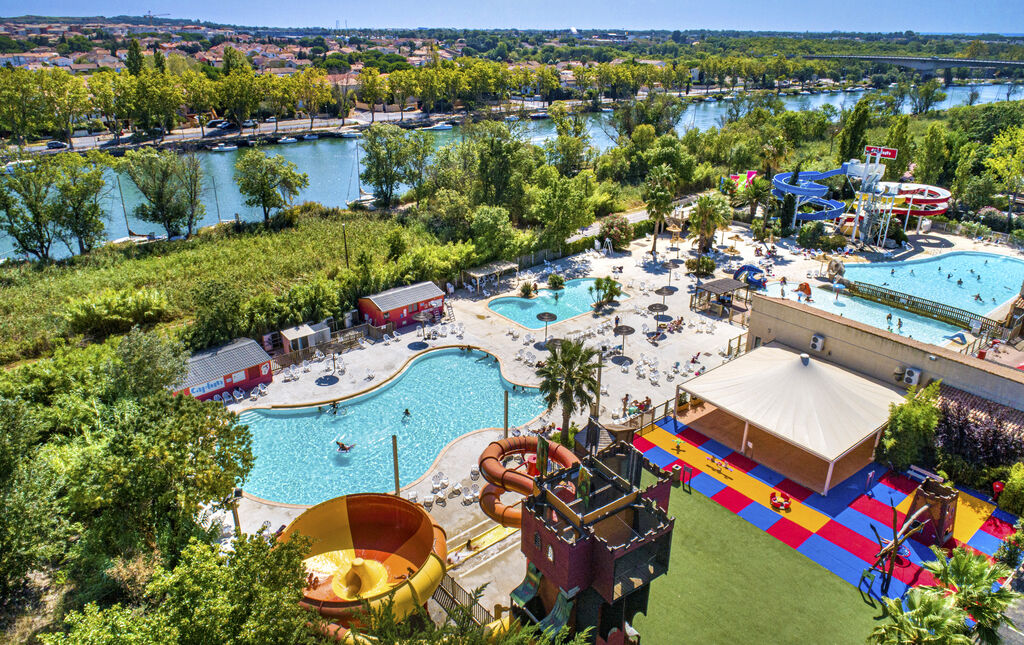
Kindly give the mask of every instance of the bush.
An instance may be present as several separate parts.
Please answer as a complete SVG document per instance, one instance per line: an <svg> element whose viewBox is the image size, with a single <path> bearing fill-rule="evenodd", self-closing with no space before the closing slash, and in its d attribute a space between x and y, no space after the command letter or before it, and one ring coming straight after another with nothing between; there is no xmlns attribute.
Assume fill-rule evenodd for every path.
<svg viewBox="0 0 1024 645"><path fill-rule="evenodd" d="M1012 243L1018 246L1024 246L1024 229L1015 229L1011 234L1010 239Z"/></svg>
<svg viewBox="0 0 1024 645"><path fill-rule="evenodd" d="M533 296L533 284L530 282L524 282L520 287L520 296L524 298L529 298Z"/></svg>
<svg viewBox="0 0 1024 645"><path fill-rule="evenodd" d="M1024 514L1024 463L1016 463L1011 468L1008 476L1004 481L1005 486L1004 490L999 499L999 506L1007 511L1016 515L1020 515Z"/></svg>
<svg viewBox="0 0 1024 645"><path fill-rule="evenodd" d="M1021 562L1024 551L1024 524L1019 519L1015 526L1016 532L1007 537L994 554L994 558L999 562L1014 570Z"/></svg>
<svg viewBox="0 0 1024 645"><path fill-rule="evenodd" d="M934 443L935 430L939 422L941 414L936 402L938 391L938 383L934 383L919 392L914 387L908 392L905 402L899 405L891 405L888 425L885 434L876 451L876 460L890 463L894 469L902 471L914 464L924 464L931 463L932 459L930 452Z"/></svg>
<svg viewBox="0 0 1024 645"><path fill-rule="evenodd" d="M937 446L947 452L961 457L970 463L985 467L991 467L1008 465L1024 460L1024 440L1009 430L1005 419L992 410L977 414L965 405L954 403L940 405L942 417L936 428L935 437Z"/></svg>
<svg viewBox="0 0 1024 645"><path fill-rule="evenodd" d="M611 215L603 220L600 227L599 238L606 239L611 239L613 248L618 251L623 250L627 248L634 235L633 227L624 215Z"/></svg>
<svg viewBox="0 0 1024 645"><path fill-rule="evenodd" d="M168 313L168 305L166 297L157 290L149 289L136 290L126 289L119 290L105 289L96 294L73 300L66 306L65 319L69 332L76 334L86 334L96 337L101 337L113 334L125 333L135 326L148 326L165 320Z"/></svg>
<svg viewBox="0 0 1024 645"><path fill-rule="evenodd" d="M713 274L716 267L714 260L706 255L700 257L687 259L685 264L688 271L689 272L699 276L709 276Z"/></svg>
<svg viewBox="0 0 1024 645"><path fill-rule="evenodd" d="M563 289L565 282L564 278L560 274L552 273L548 278L547 282L549 289Z"/></svg>
<svg viewBox="0 0 1024 645"><path fill-rule="evenodd" d="M824 224L819 221L814 221L803 225L800 229L797 236L797 243L802 247L808 249L818 248L818 243L824 234Z"/></svg>

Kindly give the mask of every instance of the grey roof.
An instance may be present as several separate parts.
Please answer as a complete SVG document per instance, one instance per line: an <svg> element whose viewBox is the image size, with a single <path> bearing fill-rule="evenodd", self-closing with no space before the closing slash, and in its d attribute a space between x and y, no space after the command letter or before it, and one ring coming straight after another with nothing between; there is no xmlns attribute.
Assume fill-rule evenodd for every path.
<svg viewBox="0 0 1024 645"><path fill-rule="evenodd" d="M398 287L373 295L366 297L382 312L392 311L416 303L444 296L444 292L432 282L427 281L406 286Z"/></svg>
<svg viewBox="0 0 1024 645"><path fill-rule="evenodd" d="M696 287L697 291L706 291L716 295L720 295L749 287L746 283L730 278L720 278L702 284Z"/></svg>
<svg viewBox="0 0 1024 645"><path fill-rule="evenodd" d="M188 374L181 388L183 389L209 382L237 371L258 365L271 359L266 351L255 341L248 338L239 338L226 345L199 352L191 356L187 362Z"/></svg>

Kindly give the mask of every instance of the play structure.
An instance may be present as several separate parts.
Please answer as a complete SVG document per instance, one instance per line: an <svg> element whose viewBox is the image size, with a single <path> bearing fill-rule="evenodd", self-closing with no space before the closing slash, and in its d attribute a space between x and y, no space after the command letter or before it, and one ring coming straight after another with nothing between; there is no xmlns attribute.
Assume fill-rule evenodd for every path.
<svg viewBox="0 0 1024 645"><path fill-rule="evenodd" d="M591 627L589 642L599 645L622 645L629 641L630 623L638 612L646 614L650 582L667 572L674 520L666 514L672 484L669 474L657 468L649 471L654 483L641 490L640 479L645 467L643 456L628 442L616 442L594 455L589 454L549 474L536 476L519 517L522 526L521 549L528 561L525 579L511 594L510 613L500 619L506 626L510 619L538 626L544 634L553 634L567 625L571 635ZM507 451L513 446L491 446L484 452Z"/></svg>
<svg viewBox="0 0 1024 645"><path fill-rule="evenodd" d="M522 509L517 505L508 506L501 502L501 496L506 492L512 492L524 496L532 495L534 488L534 479L539 474L538 465L542 466L538 453L539 440L537 436L518 436L493 442L486 447L479 459L479 469L487 483L480 495L480 508L486 515L503 526L520 527L522 522ZM563 468L571 467L580 461L567 447L544 441L547 459ZM512 468L506 466L505 461L517 456L524 457L520 464Z"/></svg>
<svg viewBox="0 0 1024 645"><path fill-rule="evenodd" d="M369 643L373 641L353 635L349 629L357 626L364 602L373 607L392 601L394 614L400 621L425 604L443 579L447 552L445 532L420 505L393 495L369 493L338 497L311 507L291 522L278 539L286 543L296 533L313 539L310 555L304 562L308 575L301 605L320 614L328 621L325 630L328 635L343 643Z"/></svg>
<svg viewBox="0 0 1024 645"><path fill-rule="evenodd" d="M745 281L749 286L760 289L765 288L767 280L764 271L757 266L748 264L740 267L734 274L733 279L738 280Z"/></svg>
<svg viewBox="0 0 1024 645"><path fill-rule="evenodd" d="M823 172L813 171L801 171L793 184L793 172L778 173L772 178L773 187L772 194L781 201L788 195L794 195L796 212L793 221L797 226L804 221L834 220L839 218L844 214L846 207L844 202L825 198L830 188L817 182L836 176L850 174L850 163L845 163L839 168ZM807 206L816 209L811 213L799 212L801 208Z"/></svg>

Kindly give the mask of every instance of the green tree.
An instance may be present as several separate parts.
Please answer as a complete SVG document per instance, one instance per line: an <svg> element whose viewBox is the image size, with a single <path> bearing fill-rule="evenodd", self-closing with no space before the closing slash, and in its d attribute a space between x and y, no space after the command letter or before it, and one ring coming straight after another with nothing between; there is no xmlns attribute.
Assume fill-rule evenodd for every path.
<svg viewBox="0 0 1024 645"><path fill-rule="evenodd" d="M195 114L201 129L201 135L205 137L205 125L208 121L209 115L217 100L215 84L204 74L195 70L189 69L184 71L180 77L183 101L187 108Z"/></svg>
<svg viewBox="0 0 1024 645"><path fill-rule="evenodd" d="M40 635L41 642L45 645L174 645L176 641L176 633L173 628L165 624L155 615L146 614L141 610L127 607L117 604L102 609L95 603L89 603L80 611L72 611L63 619L68 631Z"/></svg>
<svg viewBox="0 0 1024 645"><path fill-rule="evenodd" d="M162 74L166 73L166 58L162 52L158 49L153 52L153 62L154 70L158 73Z"/></svg>
<svg viewBox="0 0 1024 645"><path fill-rule="evenodd" d="M902 471L915 464L926 463L929 457L929 451L933 449L935 429L939 421L941 413L936 403L938 392L938 383L934 383L919 391L915 388L910 389L903 404L890 406L889 421L883 437L876 450L876 459L881 462L891 464L893 468Z"/></svg>
<svg viewBox="0 0 1024 645"><path fill-rule="evenodd" d="M791 149L789 142L786 138L780 135L776 135L767 141L762 147L762 157L764 161L764 173L765 177L769 182L774 177L774 170L779 169L789 156Z"/></svg>
<svg viewBox="0 0 1024 645"><path fill-rule="evenodd" d="M971 631L978 642L993 645L1000 643L999 628L1003 625L1016 627L1006 612L1020 595L999 582L1011 575L1012 569L997 562L990 563L986 556L974 553L961 546L954 549L950 558L940 547L931 546L937 560L925 562L924 568L938 580L941 585L930 590L938 598L950 598L954 606L970 616L976 622Z"/></svg>
<svg viewBox="0 0 1024 645"><path fill-rule="evenodd" d="M145 148L138 150L129 150L117 165L132 181L144 199L133 211L133 215L140 220L156 224L163 227L168 237L174 237L188 221L182 193L181 172L182 160L175 152L167 150L160 151L152 148Z"/></svg>
<svg viewBox="0 0 1024 645"><path fill-rule="evenodd" d="M856 105L853 111L849 116L840 134L840 139L838 147L838 162L843 163L851 159L858 159L862 157L866 138L867 129L870 122L870 102L866 99L861 99Z"/></svg>
<svg viewBox="0 0 1024 645"><path fill-rule="evenodd" d="M263 95L261 84L248 66L236 67L224 76L219 83L219 99L226 116L239 126L256 110Z"/></svg>
<svg viewBox="0 0 1024 645"><path fill-rule="evenodd" d="M968 184L970 180L974 175L974 167L978 160L978 153L977 144L971 143L966 143L959 149L959 157L954 174L954 179L950 187L953 198L958 203L963 204Z"/></svg>
<svg viewBox="0 0 1024 645"><path fill-rule="evenodd" d="M688 237L698 240L698 252L705 255L710 249L718 231L727 229L730 221L729 207L722 196L717 194L706 194L698 197L697 201L688 218Z"/></svg>
<svg viewBox="0 0 1024 645"><path fill-rule="evenodd" d="M246 55L232 46L228 45L224 50L221 71L223 76L227 77L238 71L251 71L251 64Z"/></svg>
<svg viewBox="0 0 1024 645"><path fill-rule="evenodd" d="M43 108L53 123L63 134L67 142L73 147L72 133L75 124L91 110L92 104L87 86L81 77L74 76L61 68L55 68L42 73L39 85L42 98Z"/></svg>
<svg viewBox="0 0 1024 645"><path fill-rule="evenodd" d="M752 221L756 216L758 206L766 209L772 200L771 184L768 180L761 177L756 177L751 181L747 182L745 186L737 192L734 198L736 206L745 206L749 208Z"/></svg>
<svg viewBox="0 0 1024 645"><path fill-rule="evenodd" d="M905 598L887 598L883 599L889 622L876 626L868 638L868 643L875 645L970 645L972 641L965 633L964 621L965 616L949 599L930 593L921 587L914 587L909 590Z"/></svg>
<svg viewBox="0 0 1024 645"><path fill-rule="evenodd" d="M292 77L269 75L266 81L267 100L271 110L275 117L275 134L278 130L279 121L286 115L294 110L297 102L296 85Z"/></svg>
<svg viewBox="0 0 1024 645"><path fill-rule="evenodd" d="M591 171L586 171L572 178L563 177L554 167L548 165L540 168L535 174L535 183L528 188L527 200L529 204L528 210L530 218L542 225L541 241L547 248L561 248L569 237L593 222L593 213L589 198L593 191L594 178Z"/></svg>
<svg viewBox="0 0 1024 645"><path fill-rule="evenodd" d="M102 242L105 236L105 212L100 202L105 186L104 175L111 162L108 157L91 151L87 156L65 154L55 156L56 181L54 186L53 217L58 228L58 235L72 253L86 254Z"/></svg>
<svg viewBox="0 0 1024 645"><path fill-rule="evenodd" d="M566 341L550 348L550 353L543 367L537 368L536 374L541 380L539 388L549 410L561 405L562 411L561 440L562 445L569 445L569 426L572 415L592 404L598 389L596 374L599 364L595 361L596 350L585 347L582 342L572 341Z"/></svg>
<svg viewBox="0 0 1024 645"><path fill-rule="evenodd" d="M17 144L24 144L28 138L33 136L46 125L42 94L40 90L40 75L20 67L2 67L0 71L0 129L8 132Z"/></svg>
<svg viewBox="0 0 1024 645"><path fill-rule="evenodd" d="M184 99L175 77L152 70L145 70L136 77L137 83L137 97L135 103L136 110L141 116L147 127L158 126L164 135L172 128L178 111L183 103Z"/></svg>
<svg viewBox="0 0 1024 645"><path fill-rule="evenodd" d="M88 88L93 98L93 104L105 120L108 129L114 136L115 141L119 139L124 120L129 118L133 108L131 107L134 95L135 83L135 77L129 74L124 75L125 79L130 79L128 83L120 82L119 75L109 70L104 70L91 75L88 80Z"/></svg>
<svg viewBox="0 0 1024 645"><path fill-rule="evenodd" d="M404 120L404 112L407 99L411 96L415 96L418 91L417 74L412 70L396 70L390 74L388 80L390 90L400 110L400 121Z"/></svg>
<svg viewBox="0 0 1024 645"><path fill-rule="evenodd" d="M188 355L183 345L177 340L166 338L155 332L145 332L135 327L118 342L113 357L107 367L113 388L119 397L141 400L169 389L174 390L180 384L187 372L186 362Z"/></svg>
<svg viewBox="0 0 1024 645"><path fill-rule="evenodd" d="M1018 195L1024 191L1024 126L1008 127L999 133L995 138L989 150L989 155L985 162L986 166L998 177L1010 198L1008 210L1008 230L1013 230L1013 213Z"/></svg>
<svg viewBox="0 0 1024 645"><path fill-rule="evenodd" d="M914 174L917 181L927 184L938 184L939 177L945 167L948 157L948 151L945 140L945 128L937 123L933 123L928 129L917 156Z"/></svg>
<svg viewBox="0 0 1024 645"><path fill-rule="evenodd" d="M471 226L472 236L481 260L489 260L493 258L506 258L515 241L516 231L505 208L481 205L473 213Z"/></svg>
<svg viewBox="0 0 1024 645"><path fill-rule="evenodd" d="M407 136L401 128L392 124L375 124L364 131L361 143L363 154L363 170L360 176L361 181L373 187L378 203L385 207L389 207L393 203L396 190L405 177L410 153L410 148Z"/></svg>
<svg viewBox="0 0 1024 645"><path fill-rule="evenodd" d="M886 147L894 148L898 150L897 158L886 163L884 178L887 181L898 181L907 171L911 160L915 155L913 138L909 132L910 117L906 115L901 115L893 118L889 127L885 142Z"/></svg>
<svg viewBox="0 0 1024 645"><path fill-rule="evenodd" d="M202 200L204 190L203 186L204 174L199 158L193 151L180 156L177 178L180 186L181 204L184 215L184 223L187 237L191 237L195 226L205 216L206 208Z"/></svg>
<svg viewBox="0 0 1024 645"><path fill-rule="evenodd" d="M247 206L257 206L262 209L265 222L269 222L270 212L274 209L285 208L309 182L307 174L298 172L294 163L288 161L281 155L269 156L258 148L253 148L241 154L235 164L234 176L240 192L246 197L245 202Z"/></svg>
<svg viewBox="0 0 1024 645"><path fill-rule="evenodd" d="M375 118L375 105L384 99L386 92L386 81L381 76L377 68L364 66L358 76L358 82L360 86L359 94L362 101L370 106L371 116L371 123L373 123Z"/></svg>
<svg viewBox="0 0 1024 645"><path fill-rule="evenodd" d="M306 111L310 119L310 128L312 129L315 116L324 105L331 100L331 90L326 78L326 73L320 68L309 66L293 79L297 104Z"/></svg>
<svg viewBox="0 0 1024 645"><path fill-rule="evenodd" d="M186 343L190 349L197 350L206 348L232 339L241 333L243 304L241 296L237 289L221 281L212 280L203 283L198 287L195 299L197 304L194 318L185 335Z"/></svg>
<svg viewBox="0 0 1024 645"><path fill-rule="evenodd" d="M914 115L924 114L931 110L931 108L945 100L947 96L945 92L941 91L941 81L935 77L926 81L917 83L910 91L911 108Z"/></svg>
<svg viewBox="0 0 1024 645"><path fill-rule="evenodd" d="M656 256L656 247L657 239L666 218L673 208L674 188L677 179L668 165L662 164L652 169L649 173L641 194L646 204L647 213L655 224L652 236L652 245L651 249L652 257Z"/></svg>
<svg viewBox="0 0 1024 645"><path fill-rule="evenodd" d="M58 172L52 157L28 163L14 165L8 173L0 174L0 229L14 241L15 250L19 253L32 256L44 261L49 259L52 247L60 232L60 223L57 219L54 198Z"/></svg>
<svg viewBox="0 0 1024 645"><path fill-rule="evenodd" d="M144 68L145 64L144 58L141 47L137 39L133 38L130 42L128 48L125 65L128 73L134 76L138 76Z"/></svg>

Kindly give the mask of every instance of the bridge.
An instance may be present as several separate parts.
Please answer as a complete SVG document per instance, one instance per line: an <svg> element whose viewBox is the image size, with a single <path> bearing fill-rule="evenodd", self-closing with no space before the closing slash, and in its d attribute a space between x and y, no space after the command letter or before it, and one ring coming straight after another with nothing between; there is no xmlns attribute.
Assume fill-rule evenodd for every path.
<svg viewBox="0 0 1024 645"><path fill-rule="evenodd" d="M1024 69L1024 61L1018 61L933 57L926 57L867 55L805 55L806 59L855 60L890 64L925 72L934 72L938 70L958 67L981 68Z"/></svg>

